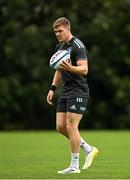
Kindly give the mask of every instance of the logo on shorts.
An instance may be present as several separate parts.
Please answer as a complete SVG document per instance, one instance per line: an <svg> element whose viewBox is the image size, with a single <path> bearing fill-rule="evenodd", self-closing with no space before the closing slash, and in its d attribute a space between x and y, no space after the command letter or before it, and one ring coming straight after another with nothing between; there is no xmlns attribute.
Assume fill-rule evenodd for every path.
<svg viewBox="0 0 130 180"><path fill-rule="evenodd" d="M80 105L80 110L83 111L85 111L85 107L81 106Z"/></svg>
<svg viewBox="0 0 130 180"><path fill-rule="evenodd" d="M83 98L77 97L76 101L79 102L83 102Z"/></svg>
<svg viewBox="0 0 130 180"><path fill-rule="evenodd" d="M73 104L70 108L70 109L75 110L76 110L76 106L74 105Z"/></svg>

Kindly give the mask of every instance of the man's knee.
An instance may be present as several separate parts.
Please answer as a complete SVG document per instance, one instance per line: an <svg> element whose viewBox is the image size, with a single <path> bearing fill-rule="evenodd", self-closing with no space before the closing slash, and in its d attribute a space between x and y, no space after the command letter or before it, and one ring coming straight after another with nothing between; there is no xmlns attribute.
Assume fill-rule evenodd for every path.
<svg viewBox="0 0 130 180"><path fill-rule="evenodd" d="M70 132L76 128L72 125L74 124L67 124L66 127L67 132Z"/></svg>

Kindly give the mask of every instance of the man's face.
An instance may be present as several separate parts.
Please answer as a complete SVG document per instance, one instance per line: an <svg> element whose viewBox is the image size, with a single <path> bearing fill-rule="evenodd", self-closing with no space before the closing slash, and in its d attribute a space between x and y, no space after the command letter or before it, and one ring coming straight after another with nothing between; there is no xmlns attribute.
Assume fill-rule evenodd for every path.
<svg viewBox="0 0 130 180"><path fill-rule="evenodd" d="M54 29L55 34L59 42L67 42L68 40L68 39L70 32L69 28L62 25L59 26L55 28Z"/></svg>

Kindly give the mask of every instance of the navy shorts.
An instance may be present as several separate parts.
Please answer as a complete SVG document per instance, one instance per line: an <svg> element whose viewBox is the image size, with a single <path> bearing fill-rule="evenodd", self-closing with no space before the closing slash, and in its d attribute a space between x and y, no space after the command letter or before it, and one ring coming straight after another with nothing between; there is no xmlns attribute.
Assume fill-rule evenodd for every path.
<svg viewBox="0 0 130 180"><path fill-rule="evenodd" d="M68 97L60 97L57 104L57 112L71 112L80 114L84 114L84 112L85 112L88 100L88 97L82 97L78 96L80 97L74 96L70 97L70 96Z"/></svg>

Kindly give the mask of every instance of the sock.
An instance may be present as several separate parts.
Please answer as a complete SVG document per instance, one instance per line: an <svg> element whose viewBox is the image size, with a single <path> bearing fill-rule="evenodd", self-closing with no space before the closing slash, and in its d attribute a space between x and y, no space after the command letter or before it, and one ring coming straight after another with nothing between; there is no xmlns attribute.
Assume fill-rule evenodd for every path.
<svg viewBox="0 0 130 180"><path fill-rule="evenodd" d="M83 138L81 138L80 141L80 146L84 151L86 156L89 152L91 152L92 148L90 145L85 142Z"/></svg>
<svg viewBox="0 0 130 180"><path fill-rule="evenodd" d="M71 156L71 160L70 167L73 167L79 169L79 153L72 153Z"/></svg>

